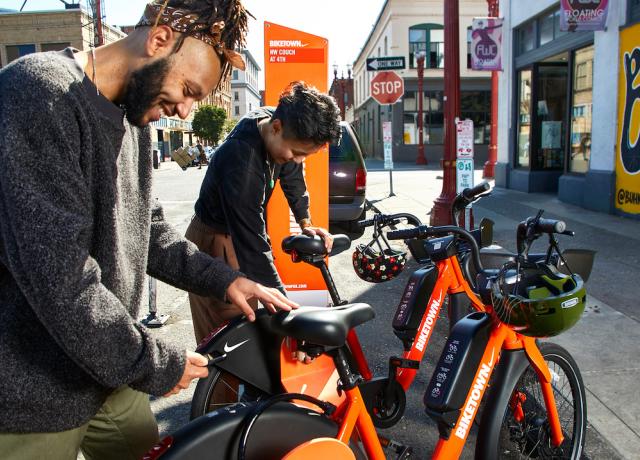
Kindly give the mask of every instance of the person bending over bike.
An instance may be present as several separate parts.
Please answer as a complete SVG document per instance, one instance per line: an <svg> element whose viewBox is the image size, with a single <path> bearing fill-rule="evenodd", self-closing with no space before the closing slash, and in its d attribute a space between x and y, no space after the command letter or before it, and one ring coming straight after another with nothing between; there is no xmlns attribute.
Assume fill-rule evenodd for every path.
<svg viewBox="0 0 640 460"><path fill-rule="evenodd" d="M211 93L233 66L244 68L241 56L233 50L243 45L248 15L238 0L156 0L148 5L135 31L123 39L87 53L69 48L61 52L35 53L17 60L0 71L0 262L0 459L46 458L75 460L81 448L86 458L137 459L158 440L158 432L147 394L166 395L187 387L192 379L207 375L207 359L148 334L137 322L145 273L183 289L231 301L251 318L254 314L246 300L257 298L269 307L288 309L295 305L276 290L263 287L196 248L165 223L160 206L151 203L152 163L149 123L158 120L162 113L186 118L193 103ZM39 162L44 152L51 161Z"/></svg>
<svg viewBox="0 0 640 460"><path fill-rule="evenodd" d="M327 142L336 142L340 139L339 110L334 99L300 82L294 82L281 94L277 108L263 107L251 112L241 119L212 158L195 205L195 214L185 235L201 249L216 257L223 257L232 268L240 270L253 280L285 292L283 285L273 263L273 258L265 224L265 209L274 189L275 183L279 180L292 212L304 233L322 236L329 251L332 244L332 238L328 231L312 225L309 213L309 199L303 173L303 162L306 157L315 153ZM196 340L198 343L223 322L241 313L235 305L227 305L213 298L190 292L189 296Z"/></svg>

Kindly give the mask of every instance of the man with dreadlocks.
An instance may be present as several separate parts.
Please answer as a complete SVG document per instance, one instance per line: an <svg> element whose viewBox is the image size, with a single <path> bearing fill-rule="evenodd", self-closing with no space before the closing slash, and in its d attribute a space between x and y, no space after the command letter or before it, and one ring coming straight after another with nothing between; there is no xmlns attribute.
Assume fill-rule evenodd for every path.
<svg viewBox="0 0 640 460"><path fill-rule="evenodd" d="M251 319L255 316L247 300L258 299L271 310L296 307L277 290L263 287L196 248L164 221L162 209L150 200L152 161L148 124L164 115L186 117L193 103L213 91L232 66L243 68L242 58L234 50L243 43L248 17L239 0L154 0L146 8L136 30L122 40L88 53L72 50L28 55L0 70L0 244L0 459L34 458L75 459L81 448L86 458L113 459L137 459L157 441L158 432L147 394L168 395L187 387L193 378L207 376L206 359L150 335L137 323L145 273L179 288L230 301ZM38 161L45 151L51 162Z"/></svg>

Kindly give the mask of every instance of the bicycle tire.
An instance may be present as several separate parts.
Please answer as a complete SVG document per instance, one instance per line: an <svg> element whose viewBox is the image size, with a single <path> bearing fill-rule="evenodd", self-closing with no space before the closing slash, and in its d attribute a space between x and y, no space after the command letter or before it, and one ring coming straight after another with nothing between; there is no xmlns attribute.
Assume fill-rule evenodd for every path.
<svg viewBox="0 0 640 460"><path fill-rule="evenodd" d="M228 405L240 402L246 402L257 401L267 394L234 375L226 371L213 367L210 371L207 377L199 380L195 389L191 404L190 420L191 420Z"/></svg>
<svg viewBox="0 0 640 460"><path fill-rule="evenodd" d="M320 437L335 437L340 426L333 420L315 411L288 403L277 403L259 418L252 429L248 443L247 460L277 460L302 443ZM255 403L238 403L219 410L210 416L197 418L172 433L169 448L160 456L164 460L185 460L200 459L223 460L236 460L244 420L252 411ZM359 444L353 441L348 444L358 460L366 460L366 456L362 451ZM279 432L284 426L286 430L286 436Z"/></svg>
<svg viewBox="0 0 640 460"><path fill-rule="evenodd" d="M512 382L508 392L509 397L495 401L490 398L501 390L497 387L491 388L488 401L492 401L492 409L483 414L476 447L476 458L485 459L524 459L528 458L547 459L580 459L584 447L586 432L587 409L585 388L577 365L567 350L555 344L545 343L539 347L552 375L552 386L565 441L557 448L551 446L550 432L543 398L537 375L527 359L523 359L517 369L517 378ZM526 398L521 404L524 414L522 421L516 421L509 404L516 395Z"/></svg>

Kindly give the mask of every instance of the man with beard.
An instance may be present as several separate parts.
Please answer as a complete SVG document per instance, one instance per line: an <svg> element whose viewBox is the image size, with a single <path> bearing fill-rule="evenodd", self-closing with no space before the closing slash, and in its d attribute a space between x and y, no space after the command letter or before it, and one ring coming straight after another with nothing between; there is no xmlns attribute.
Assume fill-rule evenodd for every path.
<svg viewBox="0 0 640 460"><path fill-rule="evenodd" d="M157 441L158 433L147 395L169 395L187 387L192 379L207 376L207 359L152 336L137 323L145 272L176 287L233 303L252 320L256 316L247 301L258 299L269 309L296 307L276 290L262 287L198 249L165 223L161 208L150 199L152 163L148 124L164 115L187 116L193 103L213 91L232 66L243 68L242 58L233 50L243 44L248 15L238 0L156 0L147 6L137 29L125 39L88 53L70 49L57 53L37 53L17 60L0 72L0 268L0 459L32 458L75 459L80 448L87 458L137 459Z"/></svg>

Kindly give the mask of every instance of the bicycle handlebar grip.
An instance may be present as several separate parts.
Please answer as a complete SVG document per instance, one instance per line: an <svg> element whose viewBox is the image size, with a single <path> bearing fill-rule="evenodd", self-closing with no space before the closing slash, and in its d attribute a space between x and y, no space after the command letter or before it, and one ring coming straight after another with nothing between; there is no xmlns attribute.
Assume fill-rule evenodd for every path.
<svg viewBox="0 0 640 460"><path fill-rule="evenodd" d="M566 229L566 223L560 220L548 219L540 218L536 226L536 232L553 233L563 233Z"/></svg>
<svg viewBox="0 0 640 460"><path fill-rule="evenodd" d="M363 228L368 227L374 225L374 220L372 219L368 219L366 220L358 221L358 224L359 228Z"/></svg>
<svg viewBox="0 0 640 460"><path fill-rule="evenodd" d="M490 190L490 183L484 181L472 188L467 188L462 191L462 195L469 200L474 198L477 196Z"/></svg>
<svg viewBox="0 0 640 460"><path fill-rule="evenodd" d="M415 227L417 228L395 230L387 232L386 237L390 240L401 240L417 238L420 234L419 227Z"/></svg>

